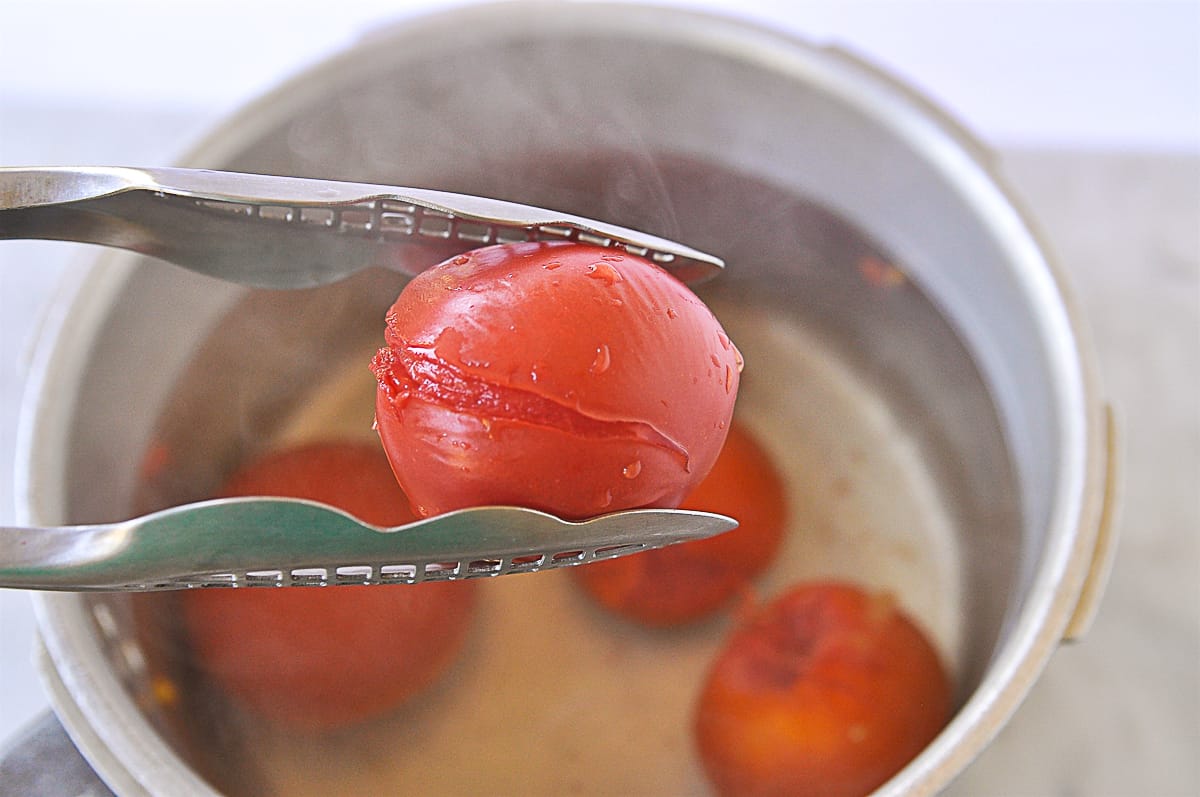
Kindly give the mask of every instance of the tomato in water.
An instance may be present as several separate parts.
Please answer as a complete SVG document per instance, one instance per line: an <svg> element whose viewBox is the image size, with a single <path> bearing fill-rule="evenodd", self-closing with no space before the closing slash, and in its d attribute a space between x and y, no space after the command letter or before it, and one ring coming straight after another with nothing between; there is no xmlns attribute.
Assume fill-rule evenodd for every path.
<svg viewBox="0 0 1200 797"><path fill-rule="evenodd" d="M378 383L376 425L397 478L422 517L473 505L500 504L527 506L578 519L632 507L676 507L712 467L727 433L739 381L741 357L709 309L681 282L650 261L609 248L563 242L528 242L487 247L452 258L419 275L407 285L387 315L386 344L371 362Z"/></svg>
<svg viewBox="0 0 1200 797"><path fill-rule="evenodd" d="M868 794L891 777L933 739L947 721L951 696L950 680L933 645L887 594L870 594L851 584L824 582L795 586L735 630L714 662L702 688L695 715L695 734L701 760L711 781L722 795L851 797Z"/></svg>
<svg viewBox="0 0 1200 797"><path fill-rule="evenodd" d="M712 470L680 507L726 514L740 521L737 529L719 536L579 567L573 571L580 585L601 605L625 617L650 626L669 626L701 619L729 603L730 599L749 590L749 581L769 565L779 548L788 518L784 483L763 448L742 425L735 421Z"/></svg>
<svg viewBox="0 0 1200 797"><path fill-rule="evenodd" d="M350 725L393 709L434 682L456 657L466 637L475 601L474 582L432 582L427 584L280 588L208 589L183 592L183 618L197 668L240 704L258 716L295 730L319 732ZM414 518L381 450L370 444L330 442L310 444L266 455L235 474L221 493L225 496L263 495L311 499L334 505L377 525L398 525Z"/></svg>

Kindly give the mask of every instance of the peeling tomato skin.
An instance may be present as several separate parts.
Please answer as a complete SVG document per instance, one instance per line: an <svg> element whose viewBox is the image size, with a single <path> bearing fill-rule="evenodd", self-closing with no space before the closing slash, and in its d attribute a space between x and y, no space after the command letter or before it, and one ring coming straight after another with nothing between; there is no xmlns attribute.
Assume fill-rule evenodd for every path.
<svg viewBox="0 0 1200 797"><path fill-rule="evenodd" d="M678 280L649 261L608 248L557 242L492 246L452 258L412 279L387 315L386 344L371 364L380 384L376 406L377 427L397 477L421 516L473 505L515 502L576 519L635 506L676 506L711 467L723 441L736 396L740 358L708 308Z"/></svg>
<svg viewBox="0 0 1200 797"><path fill-rule="evenodd" d="M396 585L192 590L181 594L181 610L195 668L251 714L272 724L307 733L320 733L355 724L394 709L433 684L457 657L469 631L476 601L474 582L432 582L419 585ZM378 525L398 525L414 519L381 451L375 445L324 441L266 455L242 468L226 483L222 496L266 495L303 498L330 503Z"/></svg>
<svg viewBox="0 0 1200 797"><path fill-rule="evenodd" d="M951 682L933 645L888 595L871 594L851 584L820 582L796 586L760 610L733 632L712 664L698 700L694 720L695 739L706 774L722 796L854 797L868 794L897 772L936 736L950 716Z"/></svg>
<svg viewBox="0 0 1200 797"><path fill-rule="evenodd" d="M751 580L772 563L782 543L789 513L783 481L764 449L742 425L735 421L711 472L680 504L681 508L728 514L739 521L738 529L710 538L582 566L572 571L579 584L606 609L649 627L666 627L697 621L730 604L738 596L749 592Z"/></svg>
<svg viewBox="0 0 1200 797"><path fill-rule="evenodd" d="M677 455L666 449L625 438L586 439L552 428L515 421L492 421L486 432L479 418L420 402L408 402L401 420L377 399L377 422L382 439L404 440L404 447L394 446L390 455L393 471L413 503L413 512L422 517L469 506L484 505L526 506L570 518L584 518L630 506L674 507L684 498L679 492L653 491L647 482L631 482L620 475L633 458L643 463L643 469L673 472L679 468Z"/></svg>

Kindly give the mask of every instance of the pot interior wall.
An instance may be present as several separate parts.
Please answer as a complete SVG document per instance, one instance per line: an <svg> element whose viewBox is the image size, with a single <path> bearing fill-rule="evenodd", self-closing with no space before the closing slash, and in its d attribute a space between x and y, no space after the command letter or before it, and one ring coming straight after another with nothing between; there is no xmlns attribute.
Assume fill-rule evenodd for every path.
<svg viewBox="0 0 1200 797"><path fill-rule="evenodd" d="M641 163L653 167L654 178L682 224L682 239L713 247L729 259L729 273L699 289L745 354L748 364L737 414L768 446L787 480L792 509L791 542L760 586L765 595L805 578L836 576L890 589L932 630L953 664L964 696L974 689L997 642L1016 572L1019 532L1010 470L998 418L973 362L946 322L898 265L853 227L805 199L726 169L661 154ZM210 496L237 463L267 447L311 437L370 437L372 349L379 343L383 312L402 285L402 277L378 270L333 287L300 292L246 292L188 349L158 417L142 419L153 432L137 458L142 463L131 505L105 507L107 514L139 512ZM661 686L664 675L686 684L674 701L683 712L694 686L678 672L692 668L695 679L725 631L728 615L681 636L657 639L580 607L560 573L488 582L486 627L445 690L353 736L367 750L401 744L462 777L474 775L465 751L487 752L490 770L498 757L468 730L480 714L487 716L486 694L511 694L493 709L514 710L511 693L495 689L481 673L513 664L487 641L528 637L506 619L534 606L558 606L541 620L580 630L560 638L562 647L596 652L597 662L576 662L573 674L602 696L605 643L635 648L645 660L624 676ZM343 739L316 756L311 741L256 731L254 745L234 710L197 674L177 626L176 595L105 597L111 614L139 624L145 668L128 672L131 693L164 735L211 782L232 793L313 792L353 781L352 770L376 784L405 771L398 755L380 757L394 766L364 768ZM621 180L631 180L629 163L617 155L579 162L568 176L597 189L571 197L539 182L520 187L524 199L592 215ZM430 722L457 684L487 686L471 700L476 717L453 727L453 745L422 747L410 735ZM582 726L580 732L661 733L686 745L686 722L664 729L616 696L643 693L609 681L615 696L593 715L613 720L608 730ZM774 215L773 235L720 234L729 227L726 207L706 200L716 184L741 207ZM672 790L697 779L685 747L670 767L657 760L649 767ZM107 493L105 479L121 480L95 471L75 479L81 506ZM195 291L189 276L165 292L177 297L178 315L159 323L188 325L187 301L177 291ZM147 318L117 313L111 323L139 327L138 335L161 332ZM99 441L81 412L77 437L110 452L121 441ZM513 767L530 755L516 741L509 750ZM525 742L557 731L551 726L535 729ZM160 700L163 683L170 683L171 703ZM417 789L436 781L404 777ZM543 784L549 792L566 785L556 779ZM598 749L598 764L615 753Z"/></svg>
<svg viewBox="0 0 1200 797"><path fill-rule="evenodd" d="M835 574L892 589L933 632L956 674L961 701L979 684L1015 603L1030 552L1021 532L1026 511L1008 443L1013 435L972 352L960 313L949 321L915 261L937 256L886 248L882 242L920 239L919 221L899 235L913 193L928 198L930 214L954 199L912 154L902 161L882 129L824 91L731 54L715 57L677 43L576 36L539 42L535 32L478 48L415 47L401 54L379 48L312 100L300 103L212 167L434 187L540 204L673 237L726 258L728 272L700 289L742 350L748 364L737 416L767 441L786 477L794 510L787 553L760 584L767 594L801 578ZM726 630L728 617L658 639L581 607L558 573L489 581L493 603L449 685L390 719L339 740L268 738L245 748L246 732L188 665L187 643L172 624L174 595L87 598L116 621L103 630L134 701L193 766L222 789L243 793L309 793L366 783L431 787L444 777L502 792L510 776L561 793L579 773L529 763L536 740L597 741L592 775L608 775L621 738L670 739L669 755L648 746L645 767L627 766L624 775L675 790L695 788L699 780L682 732L662 728L636 704L665 683L678 683L676 704L686 707L691 682L676 673L700 668ZM281 441L331 434L370 435L368 356L381 337L383 312L403 283L398 275L377 270L340 285L302 292L246 292L147 262L136 266L87 357L68 443L66 516L76 522L108 519L209 495L240 459ZM595 662L575 661L590 698L569 678L525 738L504 744L480 722L530 710L516 686L454 723L454 689L490 693L487 672L516 664L492 652L502 633L543 657L574 648L601 657L616 648L638 651L620 678L595 672ZM569 613L575 630L549 653L531 627L538 604ZM878 195L852 209L840 202L833 181L872 171ZM116 659L138 626L142 662ZM143 351L161 365L143 377L129 351ZM564 734L565 717L598 716ZM621 791L619 781L588 781L597 791ZM415 777L400 749L426 762ZM117 421L92 407L125 407ZM552 745L546 756L580 752ZM525 611L528 623L504 625ZM594 712L610 695L616 706Z"/></svg>

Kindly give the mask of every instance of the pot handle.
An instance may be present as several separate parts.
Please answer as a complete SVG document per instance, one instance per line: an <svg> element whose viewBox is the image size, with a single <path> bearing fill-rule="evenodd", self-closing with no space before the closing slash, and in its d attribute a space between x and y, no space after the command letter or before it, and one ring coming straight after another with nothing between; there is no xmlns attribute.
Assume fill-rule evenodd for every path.
<svg viewBox="0 0 1200 797"><path fill-rule="evenodd" d="M53 712L46 712L23 730L0 754L0 797L26 797L30 795L43 795L47 797L115 797L113 793L101 780L77 749Z"/></svg>
<svg viewBox="0 0 1200 797"><path fill-rule="evenodd" d="M1061 637L1064 642L1078 642L1085 636L1094 621L1113 566L1117 544L1116 520L1119 486L1118 462L1120 450L1113 408L1106 404L1103 409L1104 437L1104 470L1097 532L1090 562L1081 588L1076 606Z"/></svg>

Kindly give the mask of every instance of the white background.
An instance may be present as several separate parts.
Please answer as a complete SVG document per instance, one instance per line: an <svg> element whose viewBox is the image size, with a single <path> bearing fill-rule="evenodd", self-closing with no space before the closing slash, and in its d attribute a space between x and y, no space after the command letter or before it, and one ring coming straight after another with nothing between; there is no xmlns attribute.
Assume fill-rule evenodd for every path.
<svg viewBox="0 0 1200 797"><path fill-rule="evenodd" d="M668 3L722 9L820 40L839 41L893 71L930 95L989 143L1004 147L1189 152L1200 150L1200 2L844 2L792 3L751 0L737 2ZM136 164L171 161L223 116L287 76L354 41L375 26L452 3L429 0L341 0L324 4L310 0L211 0L167 3L160 0L0 0L0 164L120 162ZM68 263L73 251L62 244L5 243L6 253L36 251L38 258L0 257L0 525L14 522L16 511L11 483L17 407L37 315L59 273L78 274ZM0 590L0 745L46 705L31 666L33 624L26 595ZM94 130L76 120L96 118L98 110L129 121ZM41 260L39 275L12 268Z"/></svg>
<svg viewBox="0 0 1200 797"><path fill-rule="evenodd" d="M666 0L660 4L709 8L765 22L809 37L845 42L901 75L960 116L972 128L993 142L1152 148L1195 147L1200 139L1200 4L1194 1L978 0L799 2L780 0ZM14 101L129 105L222 114L304 66L351 42L375 26L440 7L463 4L458 0L179 0L0 0L0 113Z"/></svg>

